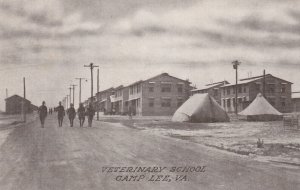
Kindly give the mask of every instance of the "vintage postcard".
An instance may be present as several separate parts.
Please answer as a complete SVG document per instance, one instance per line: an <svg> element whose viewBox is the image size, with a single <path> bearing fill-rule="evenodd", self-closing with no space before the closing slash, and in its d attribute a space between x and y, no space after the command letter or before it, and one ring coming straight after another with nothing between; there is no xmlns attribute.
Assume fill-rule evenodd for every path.
<svg viewBox="0 0 300 190"><path fill-rule="evenodd" d="M127 0L0 0L0 190L209 190L300 190L300 185L300 36L300 1L294 0Z"/></svg>

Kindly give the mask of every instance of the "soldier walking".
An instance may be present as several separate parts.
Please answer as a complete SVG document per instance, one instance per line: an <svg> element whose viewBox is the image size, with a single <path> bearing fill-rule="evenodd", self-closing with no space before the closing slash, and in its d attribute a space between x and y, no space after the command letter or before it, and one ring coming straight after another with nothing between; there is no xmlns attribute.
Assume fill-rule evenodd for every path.
<svg viewBox="0 0 300 190"><path fill-rule="evenodd" d="M92 105L92 103L90 103L86 111L86 115L88 116L88 126L91 127L92 127L92 121L95 114L95 111Z"/></svg>
<svg viewBox="0 0 300 190"><path fill-rule="evenodd" d="M65 112L64 108L61 104L61 102L59 102L59 106L56 108L58 115L57 113L58 119L59 127L62 127L62 124L64 116L65 116Z"/></svg>
<svg viewBox="0 0 300 190"><path fill-rule="evenodd" d="M68 110L68 114L70 122L70 127L73 127L73 122L76 115L76 110L75 112L74 105L72 104L70 104L70 108Z"/></svg>
<svg viewBox="0 0 300 190"><path fill-rule="evenodd" d="M80 123L80 127L84 127L83 126L85 119L85 109L82 103L81 102L77 111L78 115L78 116Z"/></svg>
<svg viewBox="0 0 300 190"><path fill-rule="evenodd" d="M45 101L43 101L41 106L39 107L38 111L40 119L42 129L43 127L44 129L44 125L45 119L47 116L48 110L46 106L45 105Z"/></svg>

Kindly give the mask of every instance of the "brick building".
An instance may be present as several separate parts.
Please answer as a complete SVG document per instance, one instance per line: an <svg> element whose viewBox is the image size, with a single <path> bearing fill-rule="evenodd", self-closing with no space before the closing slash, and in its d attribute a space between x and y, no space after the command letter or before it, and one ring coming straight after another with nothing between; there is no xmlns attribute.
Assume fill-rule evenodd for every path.
<svg viewBox="0 0 300 190"><path fill-rule="evenodd" d="M265 92L265 97L269 102L272 105L279 111L284 113L292 111L291 88L292 83L288 81L281 79L270 74L265 75L265 78L261 76L252 77L239 80L238 85L238 101L237 99L238 107L238 113L244 109L255 99L257 94ZM234 112L235 108L235 84L228 84L220 87L221 97L221 104L224 109L228 112Z"/></svg>
<svg viewBox="0 0 300 190"><path fill-rule="evenodd" d="M208 93L211 96L221 105L221 94L220 87L225 85L229 84L229 82L225 80L224 81L218 82L207 84L201 88L191 90L191 95L198 94Z"/></svg>
<svg viewBox="0 0 300 190"><path fill-rule="evenodd" d="M128 106L131 106L133 111L137 115L141 115L145 116L150 115L172 115L182 103L183 103L189 98L191 87L189 81L180 79L169 75L168 73L164 73L148 79L139 81L132 84L128 86L129 90L128 102Z"/></svg>

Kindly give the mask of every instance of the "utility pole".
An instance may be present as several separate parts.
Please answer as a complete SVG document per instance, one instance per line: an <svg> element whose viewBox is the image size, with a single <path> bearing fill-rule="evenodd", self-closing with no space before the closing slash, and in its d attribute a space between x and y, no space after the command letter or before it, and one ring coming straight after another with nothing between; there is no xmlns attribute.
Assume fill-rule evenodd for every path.
<svg viewBox="0 0 300 190"><path fill-rule="evenodd" d="M232 62L233 66L233 67L236 71L236 78L235 93L235 103L234 101L235 105L235 113L237 116L238 110L237 111L237 106L238 100L237 102L238 90L238 66L242 63L237 60L236 60Z"/></svg>
<svg viewBox="0 0 300 190"><path fill-rule="evenodd" d="M263 70L263 97L265 97L265 70Z"/></svg>
<svg viewBox="0 0 300 190"><path fill-rule="evenodd" d="M79 105L81 102L81 88L82 82L81 84L82 80L83 79L87 81L87 79L85 78L74 78L78 80L79 80Z"/></svg>
<svg viewBox="0 0 300 190"><path fill-rule="evenodd" d="M27 112L26 105L26 101L25 103L26 97L26 88L25 77L23 77L23 89L24 87L23 91L24 95L23 99L24 97L23 102L23 121L26 122L26 110Z"/></svg>
<svg viewBox="0 0 300 190"><path fill-rule="evenodd" d="M89 67L91 71L91 102L93 102L93 69L96 67L100 67L98 66L97 66L92 63L88 64L90 65L84 65L84 67Z"/></svg>
<svg viewBox="0 0 300 190"><path fill-rule="evenodd" d="M66 96L67 102L66 109L68 109L69 104L70 100L69 96L70 98L70 95L68 95Z"/></svg>
<svg viewBox="0 0 300 190"><path fill-rule="evenodd" d="M8 98L8 89L6 87L6 98Z"/></svg>
<svg viewBox="0 0 300 190"><path fill-rule="evenodd" d="M73 94L73 104L75 107L74 101L75 103L75 86L78 86L73 84L70 86L72 86Z"/></svg>
<svg viewBox="0 0 300 190"><path fill-rule="evenodd" d="M72 91L72 87L67 88L69 89L69 97L70 97L69 101L70 99L69 104L73 103L72 102L72 97L71 93Z"/></svg>
<svg viewBox="0 0 300 190"><path fill-rule="evenodd" d="M97 95L99 92L99 67L97 70ZM98 101L97 108L97 120L99 120L99 103Z"/></svg>

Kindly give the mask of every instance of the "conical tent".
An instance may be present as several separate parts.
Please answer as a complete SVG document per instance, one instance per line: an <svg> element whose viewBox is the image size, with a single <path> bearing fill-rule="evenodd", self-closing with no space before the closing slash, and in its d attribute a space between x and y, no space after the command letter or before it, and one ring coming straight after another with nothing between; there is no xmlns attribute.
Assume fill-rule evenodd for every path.
<svg viewBox="0 0 300 190"><path fill-rule="evenodd" d="M227 122L230 120L227 114L224 110L212 97L207 94L196 94L191 97L182 105L177 109L172 118L172 121L185 122Z"/></svg>
<svg viewBox="0 0 300 190"><path fill-rule="evenodd" d="M277 120L282 118L282 113L281 113L277 110L265 99L261 93L259 93L255 99L253 101L246 109L239 113L239 115L243 115L248 117L246 118L249 120L264 121Z"/></svg>

